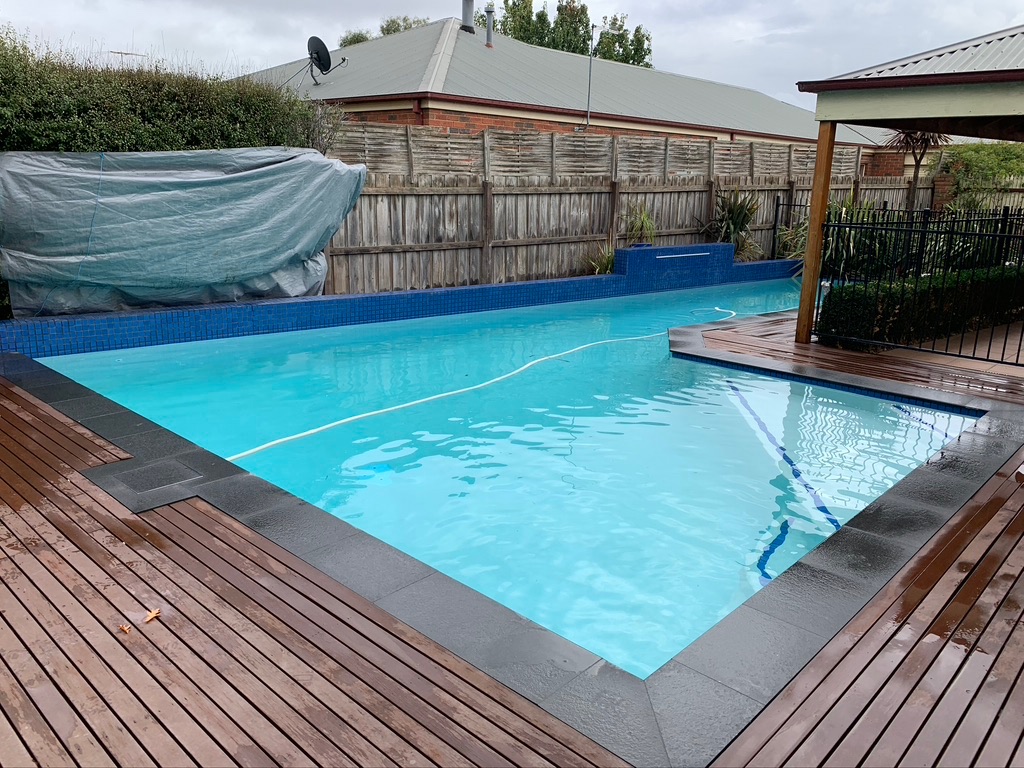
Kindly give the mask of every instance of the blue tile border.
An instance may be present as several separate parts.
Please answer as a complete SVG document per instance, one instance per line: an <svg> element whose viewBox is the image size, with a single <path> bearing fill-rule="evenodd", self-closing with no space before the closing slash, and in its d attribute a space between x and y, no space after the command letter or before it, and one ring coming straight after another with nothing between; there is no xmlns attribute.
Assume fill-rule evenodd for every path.
<svg viewBox="0 0 1024 768"><path fill-rule="evenodd" d="M786 260L735 264L731 244L711 244L668 248L634 248L617 250L615 274L574 278L387 293L270 300L124 312L22 319L0 322L0 352L15 352L34 358L97 351L416 318L615 297L727 283L792 277L800 263Z"/></svg>

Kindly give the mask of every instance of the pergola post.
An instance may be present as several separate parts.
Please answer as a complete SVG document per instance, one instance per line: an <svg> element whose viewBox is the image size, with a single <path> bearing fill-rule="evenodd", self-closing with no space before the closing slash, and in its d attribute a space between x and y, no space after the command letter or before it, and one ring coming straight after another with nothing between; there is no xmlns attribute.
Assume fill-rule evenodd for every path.
<svg viewBox="0 0 1024 768"><path fill-rule="evenodd" d="M827 214L836 131L836 123L831 121L821 121L819 128L812 192L807 243L804 259L801 293L797 323L796 342L801 343L810 343L821 270L823 243L823 228Z"/></svg>

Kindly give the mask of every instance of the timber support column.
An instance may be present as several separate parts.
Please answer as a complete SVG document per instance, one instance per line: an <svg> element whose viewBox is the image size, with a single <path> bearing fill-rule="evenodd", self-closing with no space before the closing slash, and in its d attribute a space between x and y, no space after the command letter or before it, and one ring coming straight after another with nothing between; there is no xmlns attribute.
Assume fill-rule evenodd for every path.
<svg viewBox="0 0 1024 768"><path fill-rule="evenodd" d="M836 122L824 121L819 125L807 243L804 260L802 283L796 334L796 342L801 343L810 343L821 270L823 245L823 228L827 214L836 130Z"/></svg>

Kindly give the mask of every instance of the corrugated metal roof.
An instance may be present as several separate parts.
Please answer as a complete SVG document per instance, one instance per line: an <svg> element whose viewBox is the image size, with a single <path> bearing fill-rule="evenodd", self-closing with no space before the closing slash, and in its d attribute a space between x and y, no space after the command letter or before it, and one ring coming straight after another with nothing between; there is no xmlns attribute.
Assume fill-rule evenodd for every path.
<svg viewBox="0 0 1024 768"><path fill-rule="evenodd" d="M486 48L482 29L476 35L459 29L459 19L447 19L394 35L382 37L331 53L336 62L344 52L349 63L325 76L317 75L322 84L314 89L307 74L300 90L309 98L355 101L365 97L425 92L558 109L586 111L589 57L530 45L495 33L493 48ZM646 119L739 132L814 140L818 135L813 113L750 89L595 58L593 65L591 108L593 113ZM305 61L301 59L252 75L273 82L283 82L301 69ZM870 128L858 132L842 127L837 138L840 142L881 143L881 132Z"/></svg>
<svg viewBox="0 0 1024 768"><path fill-rule="evenodd" d="M991 72L1024 69L1024 25L1022 25L871 67L831 78L835 80L963 73L970 72Z"/></svg>

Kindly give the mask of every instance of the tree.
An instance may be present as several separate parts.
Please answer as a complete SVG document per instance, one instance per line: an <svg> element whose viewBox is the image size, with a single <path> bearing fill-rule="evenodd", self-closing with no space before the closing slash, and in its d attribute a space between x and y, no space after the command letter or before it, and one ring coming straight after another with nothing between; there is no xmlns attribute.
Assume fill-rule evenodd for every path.
<svg viewBox="0 0 1024 768"><path fill-rule="evenodd" d="M599 58L651 68L652 40L651 33L638 24L631 34L626 26L627 14L616 14L603 18L604 29L595 47L595 55Z"/></svg>
<svg viewBox="0 0 1024 768"><path fill-rule="evenodd" d="M916 206L917 192L921 166L925 156L929 149L951 143L950 137L944 134L930 132L897 130L886 141L884 146L904 154L911 154L914 161L914 170L912 180L908 190L907 201L907 208L912 211Z"/></svg>
<svg viewBox="0 0 1024 768"><path fill-rule="evenodd" d="M423 17L411 17L406 15L400 17L398 16L388 17L382 20L380 24L380 32L381 36L385 36L424 26L430 23L429 18Z"/></svg>
<svg viewBox="0 0 1024 768"><path fill-rule="evenodd" d="M347 30L340 38L338 42L339 47L345 47L353 45L373 39L371 31L367 29L357 29L353 30Z"/></svg>
<svg viewBox="0 0 1024 768"><path fill-rule="evenodd" d="M424 26L430 23L429 18L421 17L411 17L407 15L387 17L382 19L379 26L379 35L375 35L368 29L347 30L339 39L339 47L345 47L381 37L399 33L415 28Z"/></svg>
<svg viewBox="0 0 1024 768"><path fill-rule="evenodd" d="M588 55L591 39L591 24L587 6L575 0L562 0L557 4L555 21L552 26L551 47L555 49L584 55Z"/></svg>
<svg viewBox="0 0 1024 768"><path fill-rule="evenodd" d="M546 5L534 14L533 0L503 0L502 14L496 22L496 28L499 33L530 44L585 55L590 52L592 26L587 5L579 0L558 0L554 22L550 19ZM652 35L643 27L638 25L632 32L626 27L627 14L616 14L603 19L605 29L594 47L594 55L599 58L651 68ZM486 23L479 13L476 17L478 25Z"/></svg>
<svg viewBox="0 0 1024 768"><path fill-rule="evenodd" d="M533 11L533 0L503 0L503 9L501 17L496 21L496 28L499 33L530 44L543 45L538 39L537 28Z"/></svg>

